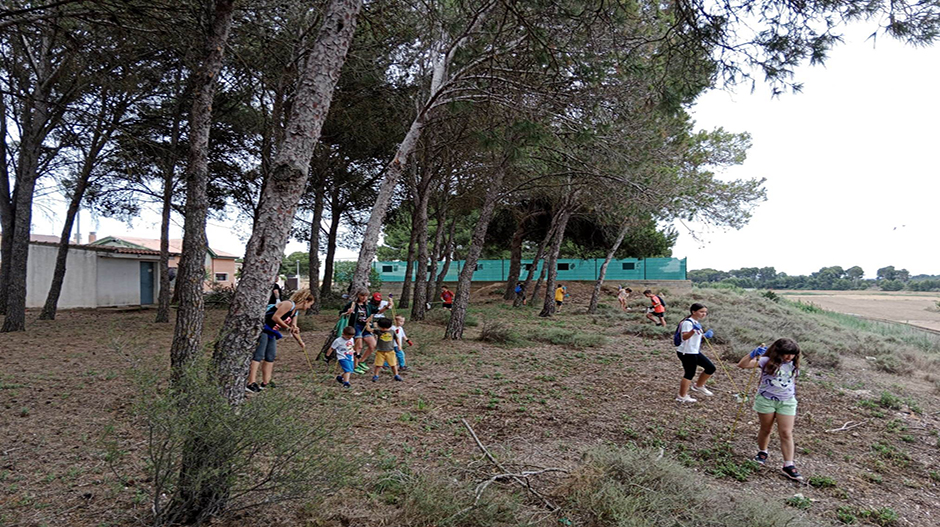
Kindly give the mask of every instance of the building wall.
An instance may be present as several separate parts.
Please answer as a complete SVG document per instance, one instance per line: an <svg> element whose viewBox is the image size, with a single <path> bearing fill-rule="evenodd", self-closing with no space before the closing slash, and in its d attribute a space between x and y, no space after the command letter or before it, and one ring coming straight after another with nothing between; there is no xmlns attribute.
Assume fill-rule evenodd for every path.
<svg viewBox="0 0 940 527"><path fill-rule="evenodd" d="M214 258L212 260L209 279L213 282L228 287L234 287L235 283L236 263L234 259L228 259ZM228 278L225 280L216 280L216 274L224 272Z"/></svg>
<svg viewBox="0 0 940 527"><path fill-rule="evenodd" d="M70 249L66 261L66 272L57 308L85 308L96 307L97 262L98 252L75 249ZM41 308L44 304L50 288L55 266L57 247L42 245L30 244L29 249L27 277L27 291L26 308Z"/></svg>
<svg viewBox="0 0 940 527"><path fill-rule="evenodd" d="M128 258L110 258L102 257L98 259L97 272L97 306L115 306L140 305L140 260Z"/></svg>

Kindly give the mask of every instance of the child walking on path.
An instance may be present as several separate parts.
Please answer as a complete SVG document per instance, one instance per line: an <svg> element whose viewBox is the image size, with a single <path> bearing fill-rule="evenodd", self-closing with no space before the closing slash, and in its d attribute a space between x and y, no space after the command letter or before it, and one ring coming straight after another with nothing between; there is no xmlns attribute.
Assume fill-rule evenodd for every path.
<svg viewBox="0 0 940 527"><path fill-rule="evenodd" d="M391 330L392 322L389 318L382 318L376 321L377 327L373 327L371 319L367 321L367 331L374 334L377 340L372 381L376 383L379 379L379 373L383 365L387 362L390 366L394 375L394 381L403 381L399 374L397 358L394 351L395 333Z"/></svg>
<svg viewBox="0 0 940 527"><path fill-rule="evenodd" d="M677 348L677 355L684 369L684 374L681 380L677 401L691 403L698 402L687 393L691 390L706 396L713 396L712 392L705 387L707 381L716 369L710 360L701 353L701 346L702 338L710 338L714 335L711 329L703 333L701 322L707 315L707 307L699 303L695 303L690 306L690 316L680 322L675 339L679 342ZM698 367L702 367L703 371L699 376L697 381L693 386L692 381Z"/></svg>
<svg viewBox="0 0 940 527"><path fill-rule="evenodd" d="M787 478L798 481L803 480L794 463L795 449L793 434L797 405L795 393L795 380L799 373L799 364L800 348L796 342L787 338L777 339L769 348L758 347L742 358L738 365L742 369L760 368L761 376L753 408L758 413L760 428L757 439L759 450L754 460L763 465L768 457L768 448L773 425L776 420L784 463L782 470Z"/></svg>
<svg viewBox="0 0 940 527"><path fill-rule="evenodd" d="M407 342L410 347L413 343L407 336L403 327L405 321L405 317L401 315L396 315L394 318L395 323L391 328L395 337L395 346L394 350L399 367L399 370L406 372L407 368L405 360L404 345Z"/></svg>
<svg viewBox="0 0 940 527"><path fill-rule="evenodd" d="M335 378L342 384L344 388L350 388L350 376L354 369L355 345L355 328L351 326L346 326L343 330L342 335L336 338L329 348L328 355L334 352L343 373Z"/></svg>
<svg viewBox="0 0 940 527"><path fill-rule="evenodd" d="M646 317L657 325L660 325L666 328L665 310L665 306L660 295L654 295L651 290L647 289L643 293L651 302L651 306L647 308L647 312Z"/></svg>
<svg viewBox="0 0 940 527"><path fill-rule="evenodd" d="M630 310L627 306L627 302L629 297L632 293L632 289L628 288L624 288L621 284L618 288L618 300L620 304L621 309L624 311Z"/></svg>

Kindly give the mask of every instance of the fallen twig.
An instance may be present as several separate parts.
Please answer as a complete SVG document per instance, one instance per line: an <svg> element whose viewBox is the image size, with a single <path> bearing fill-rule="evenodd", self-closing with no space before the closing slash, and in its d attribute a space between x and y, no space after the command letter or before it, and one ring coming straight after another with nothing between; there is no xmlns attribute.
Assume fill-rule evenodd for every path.
<svg viewBox="0 0 940 527"><path fill-rule="evenodd" d="M868 422L868 418L866 420L858 422L849 421L842 425L842 427L838 428L825 430L826 433L830 433L844 431L852 429L862 425Z"/></svg>

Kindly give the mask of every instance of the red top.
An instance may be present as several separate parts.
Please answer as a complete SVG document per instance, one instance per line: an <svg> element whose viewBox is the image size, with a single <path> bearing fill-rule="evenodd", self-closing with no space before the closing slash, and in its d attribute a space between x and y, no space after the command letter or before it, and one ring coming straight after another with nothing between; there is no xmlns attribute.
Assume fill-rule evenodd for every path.
<svg viewBox="0 0 940 527"><path fill-rule="evenodd" d="M443 303L448 304L453 303L454 293L450 291L443 291L441 294L441 298L443 302Z"/></svg>
<svg viewBox="0 0 940 527"><path fill-rule="evenodd" d="M652 305L655 313L664 313L665 309L662 304L661 300L657 295L653 295L651 298Z"/></svg>

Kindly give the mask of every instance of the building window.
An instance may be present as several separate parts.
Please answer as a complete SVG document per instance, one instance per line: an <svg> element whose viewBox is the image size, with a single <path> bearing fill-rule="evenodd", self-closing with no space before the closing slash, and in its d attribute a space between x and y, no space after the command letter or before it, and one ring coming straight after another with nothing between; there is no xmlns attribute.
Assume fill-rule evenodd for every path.
<svg viewBox="0 0 940 527"><path fill-rule="evenodd" d="M382 272L388 273L389 272L393 272L393 266L389 265L383 265L382 268Z"/></svg>
<svg viewBox="0 0 940 527"><path fill-rule="evenodd" d="M475 269L477 271L483 269L483 264L478 264L480 263L476 264Z"/></svg>
<svg viewBox="0 0 940 527"><path fill-rule="evenodd" d="M570 264L568 263L558 263L557 266L557 270L560 271L565 271L570 270Z"/></svg>
<svg viewBox="0 0 940 527"><path fill-rule="evenodd" d="M223 282L228 281L228 273L215 273L215 281L219 282Z"/></svg>
<svg viewBox="0 0 940 527"><path fill-rule="evenodd" d="M625 270L635 270L635 265L637 265L633 262L628 262L630 263L623 263L622 265L622 269Z"/></svg>
<svg viewBox="0 0 940 527"><path fill-rule="evenodd" d="M528 271L532 269L533 265L534 264L524 264L524 270Z"/></svg>

